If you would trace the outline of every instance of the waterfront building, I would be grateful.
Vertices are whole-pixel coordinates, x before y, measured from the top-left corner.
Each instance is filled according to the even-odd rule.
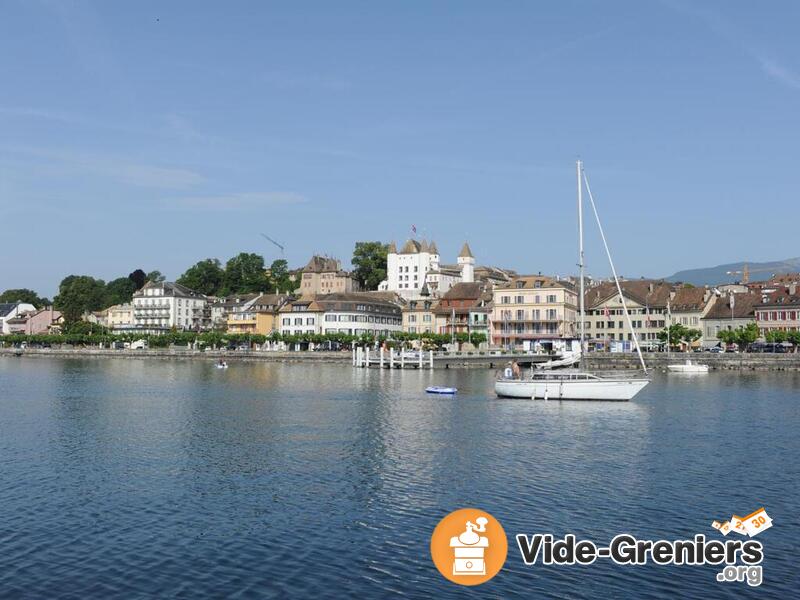
[[[0,303],[0,333],[4,335],[12,333],[13,324],[8,322],[24,314],[37,311],[33,304],[21,302],[13,302],[11,303]]]
[[[798,296],[798,284],[792,283],[787,286],[782,286],[770,292],[762,292],[758,301],[754,308],[755,320],[758,325],[760,334],[764,336],[771,331],[800,331],[800,296]]]
[[[492,344],[507,348],[531,348],[535,343],[550,340],[575,337],[578,299],[578,295],[572,283],[548,276],[536,275],[522,275],[512,279],[509,283],[492,288],[492,309],[490,315]]]
[[[156,282],[148,281],[142,288],[133,294],[133,330],[144,333],[160,334],[172,329],[187,330],[201,330],[211,328],[211,314],[205,296],[180,284],[169,282]]]
[[[82,320],[89,323],[98,325],[102,327],[108,327],[108,309],[103,309],[96,311],[88,311],[83,314]]]
[[[740,327],[744,327],[751,323],[755,322],[755,306],[761,302],[761,294],[747,292],[745,293],[721,293],[714,303],[701,320],[701,328],[703,332],[702,346],[706,348],[717,346],[720,342],[718,335],[721,330],[735,330]]]
[[[283,294],[262,294],[236,307],[228,314],[226,324],[228,333],[238,333],[267,335],[280,329],[278,322],[278,310],[291,300],[291,296]]]
[[[409,333],[435,333],[435,315],[434,310],[438,303],[436,299],[428,295],[415,299],[409,300],[406,305],[402,308],[402,331]]]
[[[134,324],[134,308],[132,303],[124,303],[122,304],[113,305],[107,309],[106,313],[107,327],[113,331],[118,330],[130,330]]]
[[[54,310],[52,305],[33,312],[24,313],[24,328],[23,333],[28,335],[49,334],[60,333],[63,323],[63,318],[60,311]]]
[[[621,300],[615,283],[612,281],[599,283],[585,292],[585,330],[590,349],[594,350],[609,349],[613,342],[622,342],[621,348],[633,350],[633,337],[627,324]],[[667,307],[672,289],[672,285],[662,280],[620,280],[620,286],[623,292],[634,330],[643,349],[651,349],[659,346],[658,333],[667,326]]]
[[[209,299],[210,313],[212,328],[218,330],[226,330],[229,315],[237,311],[250,304],[262,294],[256,293],[246,293],[244,294],[235,294],[222,298],[217,298]]]
[[[718,297],[710,288],[681,286],[671,291],[669,305],[670,311],[667,316],[667,326],[674,324],[679,324],[690,329],[695,329],[702,332],[702,320],[714,305]],[[702,337],[692,343],[692,347],[700,347],[703,343]]]
[[[305,296],[287,303],[279,310],[280,330],[282,334],[315,334],[338,333],[357,335],[369,334],[378,335],[389,335],[394,332],[402,331],[402,318],[401,305],[390,300],[390,295],[371,292],[352,292],[354,293],[319,294],[312,296]]]
[[[485,284],[474,282],[461,282],[455,284],[443,295],[434,311],[436,318],[436,333],[452,335],[460,333],[480,333],[485,335],[488,341],[490,316],[492,305],[492,294]]]
[[[299,292],[300,295],[310,295],[336,293],[348,293],[358,291],[359,285],[350,272],[342,270],[340,260],[328,257],[314,255],[302,270]]]

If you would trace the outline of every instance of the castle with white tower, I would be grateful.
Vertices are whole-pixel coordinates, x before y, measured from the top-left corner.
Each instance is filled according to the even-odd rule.
[[[387,261],[387,279],[380,284],[379,290],[395,292],[407,299],[413,299],[432,296],[437,297],[447,292],[453,284],[461,282],[470,283],[476,281],[476,273],[475,258],[467,242],[465,242],[457,259],[457,265],[442,264],[436,243],[423,240],[408,239],[399,252],[394,241],[389,246]],[[497,269],[481,268],[489,274],[486,278],[491,280],[495,274],[503,271]],[[498,279],[503,277],[497,274]]]

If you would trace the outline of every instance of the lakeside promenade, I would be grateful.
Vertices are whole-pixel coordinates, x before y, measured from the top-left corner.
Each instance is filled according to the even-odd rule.
[[[317,351],[252,351],[248,352],[217,350],[200,351],[171,349],[121,350],[89,348],[29,348],[22,350],[15,348],[0,348],[0,357],[9,359],[45,357],[76,358],[158,359],[165,360],[218,360],[223,357],[226,361],[265,362],[330,363],[352,366],[352,354],[348,351],[337,352]],[[767,354],[745,353],[740,354],[682,353],[645,353],[644,358],[649,369],[665,369],[668,364],[678,364],[689,358],[693,361],[708,365],[711,370],[772,371],[800,371],[800,354]],[[511,356],[472,352],[435,353],[434,368],[499,368],[499,362],[509,360]],[[639,359],[634,353],[592,353],[587,355],[586,368],[599,371],[639,369]],[[543,357],[539,355],[518,354],[513,357],[522,363],[532,360],[541,361]]]

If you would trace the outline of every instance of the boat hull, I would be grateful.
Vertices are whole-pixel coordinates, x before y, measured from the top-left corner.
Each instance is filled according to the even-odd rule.
[[[709,367],[705,365],[668,365],[667,367],[670,372],[681,373],[709,373]]]
[[[535,399],[564,400],[629,401],[649,383],[648,379],[632,379],[582,380],[502,380],[495,382],[495,392],[500,397]]]

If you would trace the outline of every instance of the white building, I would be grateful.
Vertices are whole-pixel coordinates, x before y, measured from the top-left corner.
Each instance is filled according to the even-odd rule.
[[[320,294],[313,296],[307,296],[286,304],[279,311],[279,326],[281,333],[289,335],[339,333],[354,335],[372,334],[377,336],[402,331],[402,314],[400,305],[388,299],[385,294],[370,292]]]
[[[162,333],[174,328],[181,330],[199,330],[208,328],[211,322],[210,313],[205,296],[177,283],[165,282],[149,282],[133,294],[133,330],[145,333]]]
[[[480,281],[492,284],[508,282],[514,273],[510,271],[488,267],[476,267],[475,260],[468,243],[464,244],[455,265],[441,263],[438,249],[434,241],[429,244],[425,241],[408,240],[398,253],[394,241],[390,244],[387,259],[387,279],[380,284],[379,290],[397,293],[405,299],[417,299],[427,296],[441,297],[456,283],[469,283]]]
[[[12,326],[7,322],[26,313],[32,313],[36,311],[35,306],[29,303],[15,302],[13,303],[0,303],[0,332],[4,335],[12,333]]]

